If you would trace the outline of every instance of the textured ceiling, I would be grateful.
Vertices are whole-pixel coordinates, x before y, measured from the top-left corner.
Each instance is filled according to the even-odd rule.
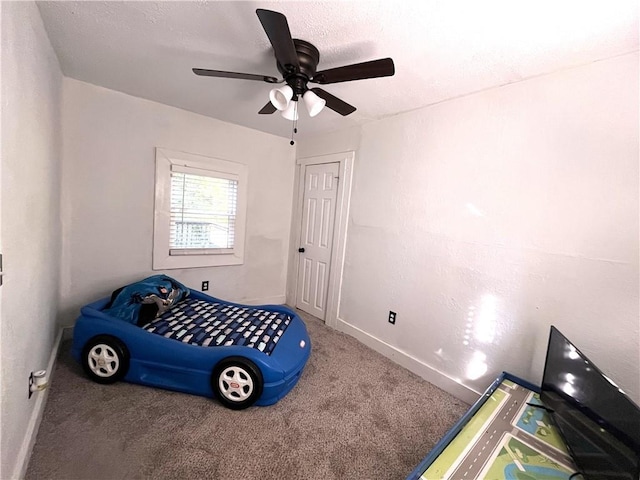
[[[638,46],[638,0],[591,1],[587,0],[405,1],[382,0],[372,1],[254,2],[250,1],[146,2],[38,2],[42,17],[65,76],[281,136],[290,136],[291,124],[279,115],[257,115],[257,111],[268,101],[269,84],[255,81],[194,76],[192,67],[279,76],[270,43],[256,15],[256,7],[285,13],[293,37],[310,41],[321,51],[319,70],[391,56],[396,66],[396,76],[329,85],[322,88],[357,107],[358,111],[345,118],[328,109],[311,119],[302,111],[298,129],[303,136],[345,128],[500,85],[637,50]]]

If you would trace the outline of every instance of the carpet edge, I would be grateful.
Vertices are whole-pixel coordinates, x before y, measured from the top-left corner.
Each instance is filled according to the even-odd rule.
[[[438,387],[457,398],[471,405],[475,403],[482,394],[477,392],[469,387],[460,383],[434,368],[399,349],[346,322],[346,321],[338,317],[337,322],[337,329],[355,338],[367,346],[417,375],[428,382]]]

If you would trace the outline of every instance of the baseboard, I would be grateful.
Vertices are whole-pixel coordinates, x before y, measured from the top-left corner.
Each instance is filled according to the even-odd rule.
[[[460,383],[416,358],[397,348],[388,344],[339,318],[337,320],[337,329],[357,339],[364,344],[424,379],[430,383],[453,395],[457,398],[469,404],[475,403],[482,394]]]
[[[265,297],[253,299],[244,299],[236,303],[251,305],[282,305],[286,303],[286,295],[281,295],[269,297]]]
[[[25,477],[27,469],[44,411],[45,406],[49,391],[49,387],[43,391],[34,393],[36,396],[34,409],[28,424],[25,436],[20,450],[18,456],[13,474],[11,478],[22,479]],[[53,375],[55,363],[63,334],[65,329],[61,328],[58,332],[55,340],[47,366],[48,382],[50,386],[53,379]]]

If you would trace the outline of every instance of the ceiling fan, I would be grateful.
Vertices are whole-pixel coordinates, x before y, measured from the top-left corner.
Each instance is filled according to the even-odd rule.
[[[316,70],[320,57],[318,49],[307,41],[292,38],[286,17],[278,12],[257,8],[256,13],[272,45],[277,63],[277,68],[283,77],[282,81],[272,76],[195,68],[191,69],[196,75],[261,81],[272,84],[287,83],[283,87],[271,89],[269,97],[270,101],[257,113],[262,114],[272,114],[278,110],[282,111],[282,115],[289,120],[298,120],[297,105],[300,96],[303,100],[311,117],[318,114],[325,106],[344,116],[354,113],[356,108],[318,87],[308,88],[308,82],[322,85],[364,79],[391,76],[396,72],[392,58],[386,58],[334,68],[317,72]]]

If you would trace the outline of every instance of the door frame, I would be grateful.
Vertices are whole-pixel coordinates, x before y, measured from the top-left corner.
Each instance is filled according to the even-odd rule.
[[[325,324],[336,329],[339,308],[346,244],[348,220],[355,155],[354,150],[338,153],[296,159],[296,171],[294,191],[294,204],[291,229],[287,297],[287,304],[296,306],[298,282],[299,255],[297,251],[301,241],[301,229],[304,187],[306,166],[330,163],[339,163],[339,174],[331,258],[325,310]]]

